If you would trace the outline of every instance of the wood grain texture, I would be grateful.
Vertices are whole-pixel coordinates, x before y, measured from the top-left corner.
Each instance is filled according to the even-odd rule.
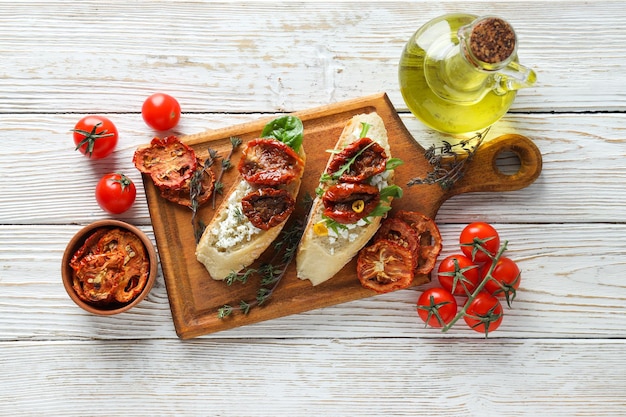
[[[303,339],[285,341],[259,340],[244,343],[221,340],[180,342],[174,341],[140,341],[66,343],[16,342],[3,349],[3,369],[13,375],[9,385],[5,383],[0,413],[7,415],[29,415],[36,410],[46,410],[46,415],[83,416],[137,415],[296,416],[324,415],[341,416],[417,415],[467,416],[472,415],[530,416],[622,416],[626,402],[623,397],[625,357],[623,340],[575,340],[564,344],[558,339],[472,341],[468,340],[352,339]],[[32,364],[27,370],[20,365],[26,362]],[[62,351],[72,353],[59,356]]]
[[[626,240],[626,101],[623,90],[626,61],[626,9],[623,1],[472,1],[317,2],[109,1],[0,1],[0,133],[2,137],[0,199],[0,416],[146,415],[287,416],[329,415],[568,416],[616,416],[625,414],[626,318],[625,254]],[[132,152],[156,134],[142,122],[139,111],[142,100],[157,89],[177,96],[185,113],[174,134],[189,135],[386,91],[409,132],[423,148],[445,138],[429,130],[408,113],[397,86],[397,65],[404,43],[421,24],[441,14],[460,11],[503,16],[518,31],[520,61],[538,72],[538,83],[520,92],[510,113],[493,127],[490,137],[513,133],[530,137],[542,152],[543,172],[531,186],[514,192],[462,194],[444,202],[436,216],[444,237],[444,255],[456,252],[456,238],[463,225],[472,220],[489,220],[509,242],[509,255],[520,263],[524,276],[518,297],[499,330],[486,339],[459,325],[447,333],[420,327],[413,306],[422,287],[376,296],[182,341],[176,337],[162,272],[148,298],[128,313],[108,318],[90,316],[72,303],[60,283],[60,260],[66,243],[83,224],[109,217],[97,207],[92,191],[100,174],[121,170],[132,177],[140,191],[133,210],[117,217],[139,226],[155,239],[139,173],[131,165]],[[104,161],[90,161],[73,151],[70,130],[80,115],[103,112],[113,118],[122,135],[116,152]],[[498,163],[515,166],[514,157]]]
[[[0,103],[0,113],[115,112],[135,112],[143,99],[156,89],[166,90],[181,98],[184,111],[241,113],[258,111],[289,112],[386,90],[399,110],[406,110],[397,86],[397,65],[405,42],[420,25],[441,14],[463,11],[479,14],[497,13],[512,23],[520,38],[519,54],[522,63],[537,70],[538,81],[535,87],[521,91],[511,111],[622,111],[626,106],[626,100],[620,92],[623,58],[626,54],[626,33],[620,30],[626,23],[621,1],[558,1],[530,4],[523,2],[422,1],[372,2],[309,2],[281,2],[280,6],[265,2],[252,2],[243,6],[234,2],[135,2],[109,1],[104,8],[99,1],[85,1],[63,8],[63,2],[6,2],[0,13],[0,43],[3,47],[3,58],[12,64],[3,68],[0,87],[6,96]]]

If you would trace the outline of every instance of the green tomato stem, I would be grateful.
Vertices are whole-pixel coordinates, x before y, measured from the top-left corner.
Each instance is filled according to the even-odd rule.
[[[485,277],[481,282],[468,297],[468,300],[462,308],[455,316],[446,326],[442,328],[442,332],[446,332],[461,318],[466,315],[468,307],[475,298],[482,290],[486,284],[490,280],[495,280],[492,276],[493,271],[498,261],[502,255],[506,250],[508,242],[509,241],[505,241],[501,246],[499,250],[496,255],[492,257],[492,262],[488,271]],[[487,253],[487,251],[483,249],[485,248],[479,247],[483,250]]]

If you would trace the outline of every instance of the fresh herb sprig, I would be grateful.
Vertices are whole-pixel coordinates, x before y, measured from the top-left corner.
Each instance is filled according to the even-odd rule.
[[[203,221],[197,218],[197,214],[200,207],[199,200],[198,202],[199,197],[202,192],[202,179],[205,174],[205,170],[210,169],[210,164],[205,163],[203,164],[199,164],[196,170],[191,177],[189,185],[191,209],[192,211],[191,221],[194,233],[195,242],[198,243],[206,226]]]
[[[297,222],[292,226],[283,230],[280,236],[274,243],[274,254],[269,262],[263,264],[258,268],[246,268],[239,272],[233,272],[228,275],[225,280],[227,285],[231,285],[237,282],[246,283],[252,276],[260,276],[261,281],[254,300],[241,300],[237,306],[224,305],[218,309],[218,318],[223,319],[238,311],[244,314],[248,314],[252,308],[263,304],[271,297],[286,273],[289,265],[295,256],[306,225],[306,220],[302,220]]]
[[[417,177],[410,180],[407,184],[409,186],[424,184],[438,184],[442,189],[447,190],[451,188],[455,183],[463,177],[466,164],[471,161],[490,129],[488,128],[467,139],[462,140],[454,145],[447,141],[443,141],[441,146],[432,145],[423,154],[433,168],[424,178]]]
[[[362,149],[361,149],[352,157],[336,171],[332,173],[323,173],[320,178],[319,182],[324,183],[338,180],[344,173],[350,170],[350,169],[357,159],[360,156],[369,148],[374,145],[373,141]],[[361,130],[358,138],[364,138],[368,131],[371,126],[370,124],[363,122],[361,125]],[[318,195],[323,194],[323,190],[319,188],[315,190]],[[334,150],[330,150],[329,153],[338,153],[341,151]]]
[[[231,159],[233,154],[236,150],[242,143],[242,140],[238,137],[230,137],[231,148],[226,158],[222,159],[221,164],[220,163],[221,168],[216,179],[214,192],[212,198],[212,208],[215,209],[216,203],[216,194],[223,194],[224,186],[222,179],[225,172],[229,170],[232,166]],[[211,149],[209,152],[211,153]]]
[[[215,165],[220,157],[216,150],[208,148],[208,156],[204,163],[200,163],[190,180],[190,198],[192,214],[191,221],[193,228],[195,241],[198,243],[204,231],[206,224],[201,220],[196,217],[200,206],[198,199],[202,191],[202,180],[206,170],[211,169],[212,166]],[[222,194],[224,186],[221,180],[225,172],[232,167],[231,159],[234,152],[242,143],[241,139],[237,137],[230,137],[231,148],[227,157],[223,159],[220,164],[221,168],[215,181],[212,197],[212,208],[215,208],[217,194]]]

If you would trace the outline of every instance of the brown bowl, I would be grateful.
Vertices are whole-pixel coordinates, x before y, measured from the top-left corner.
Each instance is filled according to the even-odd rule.
[[[112,315],[127,311],[144,299],[154,285],[158,271],[158,261],[156,251],[150,239],[140,230],[136,227],[124,222],[116,220],[109,219],[95,222],[86,226],[76,233],[67,246],[64,253],[62,263],[62,278],[64,286],[69,296],[78,306],[91,313],[99,315]],[[107,229],[119,228],[130,232],[136,235],[142,242],[147,252],[149,264],[149,269],[147,281],[141,292],[128,302],[124,303],[114,302],[105,304],[91,303],[84,300],[79,297],[72,284],[73,280],[73,271],[70,262],[75,253],[83,246],[87,238],[102,228]]]

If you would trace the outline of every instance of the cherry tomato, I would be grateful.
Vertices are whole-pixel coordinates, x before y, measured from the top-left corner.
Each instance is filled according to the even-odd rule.
[[[414,259],[410,250],[390,240],[381,239],[362,249],[359,253],[357,261],[357,276],[363,287],[374,290],[379,293],[384,293],[409,287],[413,281],[414,275]]]
[[[76,146],[75,150],[79,150],[88,157],[95,159],[100,159],[105,157],[112,153],[115,148],[118,141],[118,132],[116,127],[111,120],[103,116],[94,115],[90,115],[84,117],[77,122],[73,130],[73,139]]]
[[[498,260],[491,274],[492,279],[489,279],[485,284],[484,289],[489,293],[495,296],[505,297],[507,301],[507,305],[510,306],[516,295],[516,291],[519,287],[521,279],[521,273],[517,264],[509,258],[501,256]],[[482,274],[482,278],[484,280],[491,266],[491,263],[487,263],[483,268]]]
[[[156,130],[161,131],[172,129],[178,124],[181,113],[181,109],[177,100],[172,96],[162,93],[155,93],[148,97],[144,102],[142,108],[142,117],[146,124]]]
[[[501,324],[503,317],[503,309],[499,300],[495,297],[485,292],[481,292],[471,301],[463,317],[469,327],[478,332],[484,333],[487,338],[489,332],[497,329]]]
[[[447,257],[441,262],[438,268],[438,279],[441,286],[445,289],[456,295],[468,296],[472,293],[480,281],[479,267],[471,261],[471,259],[462,254],[455,254]]]
[[[500,248],[500,240],[499,235],[495,228],[489,224],[484,222],[473,222],[466,226],[461,233],[460,238],[461,249],[464,254],[475,262],[482,263],[490,261]],[[486,250],[489,254],[485,253]]]
[[[457,312],[457,302],[453,295],[447,289],[435,287],[428,289],[421,294],[417,302],[417,312],[420,318],[429,326],[437,328],[442,327],[451,322]]]
[[[106,211],[113,214],[120,214],[128,210],[134,203],[136,195],[136,188],[134,184],[129,178],[122,174],[116,173],[110,173],[103,176],[96,186],[95,193],[96,199],[101,208]]]

